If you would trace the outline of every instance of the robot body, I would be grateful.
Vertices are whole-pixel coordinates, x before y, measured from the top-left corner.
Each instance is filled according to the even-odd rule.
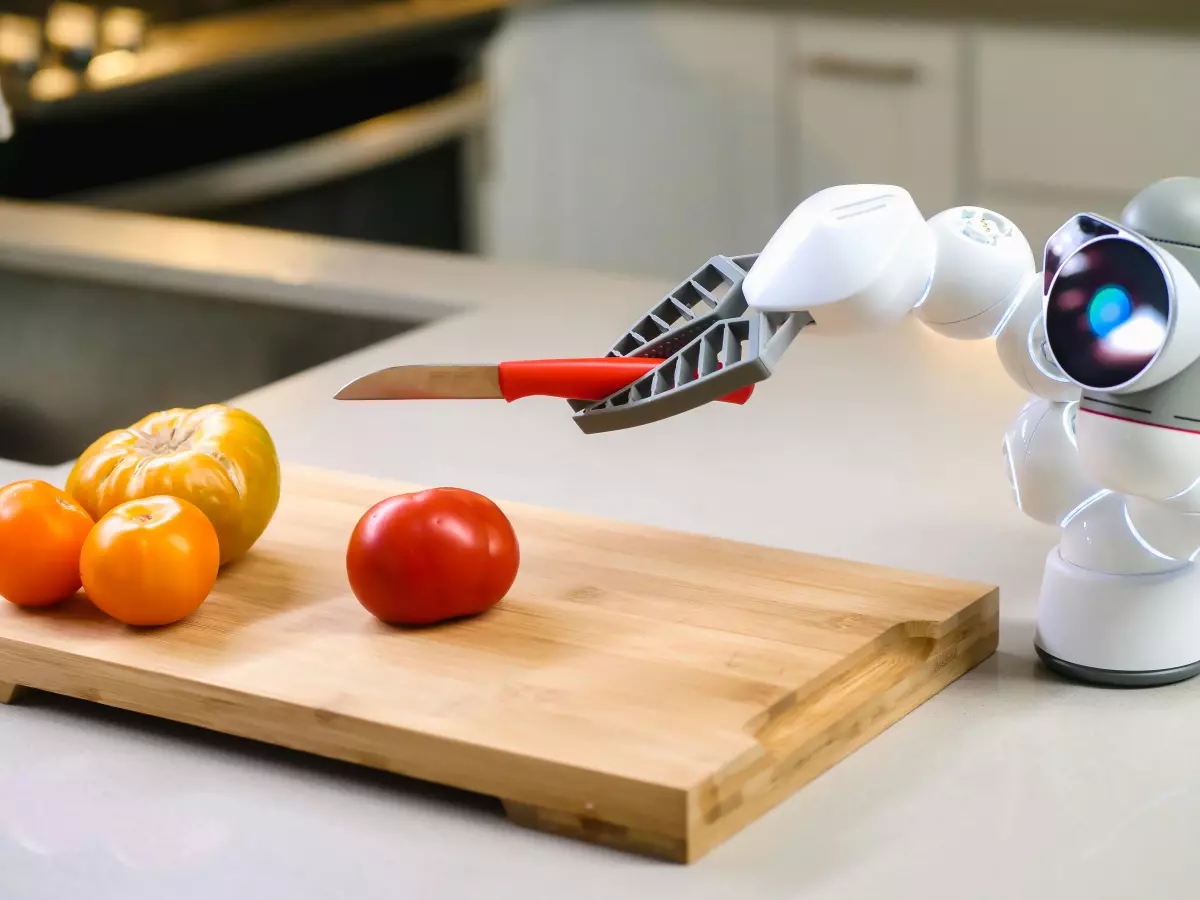
[[[955,339],[994,338],[1004,369],[1032,396],[1005,434],[1005,457],[1016,502],[1027,515],[1060,528],[1060,542],[1047,559],[1038,614],[1037,652],[1049,666],[1074,678],[1109,684],[1169,684],[1200,672],[1200,473],[1200,179],[1168,179],[1148,188],[1129,205],[1120,223],[1089,215],[1075,216],[1047,242],[1041,274],[1020,228],[995,211],[971,207],[947,210],[926,221],[903,188],[875,185],[844,186],[822,191],[802,203],[768,244],[742,285],[750,310],[809,313],[814,335],[886,327],[911,312],[930,328]]]

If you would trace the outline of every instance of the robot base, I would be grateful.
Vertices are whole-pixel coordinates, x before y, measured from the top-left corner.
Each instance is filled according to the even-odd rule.
[[[1113,575],[1086,570],[1063,560],[1057,547],[1048,555],[1039,603],[1035,648],[1049,669],[1074,680],[1113,686],[1154,686],[1183,681],[1200,673],[1200,568],[1192,564],[1158,575]]]

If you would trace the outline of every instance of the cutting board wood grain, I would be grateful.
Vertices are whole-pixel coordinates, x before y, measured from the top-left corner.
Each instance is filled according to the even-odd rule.
[[[495,796],[520,825],[678,861],[692,861],[725,840],[990,655],[997,644],[997,591],[994,587],[505,503],[522,545],[522,570],[509,597],[486,615],[415,631],[388,627],[369,616],[350,595],[344,568],[345,543],[355,522],[372,503],[415,487],[312,469],[288,469],[277,518],[247,558],[224,569],[210,598],[192,618],[161,630],[136,630],[107,619],[80,597],[53,611],[26,611],[0,602],[0,703],[11,700],[16,685],[42,689]]]

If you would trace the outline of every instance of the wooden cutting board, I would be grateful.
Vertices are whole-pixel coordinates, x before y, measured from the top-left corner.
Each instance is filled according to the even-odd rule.
[[[371,618],[349,593],[343,555],[351,527],[373,502],[415,487],[310,469],[289,469],[277,518],[247,558],[227,568],[206,604],[188,621],[160,630],[132,630],[107,619],[81,597],[54,611],[30,612],[0,602],[0,702],[22,684],[495,796],[518,824],[678,861],[694,861],[990,655],[997,644],[997,590],[992,587],[505,503],[523,549],[521,574],[508,598],[486,615],[423,630],[392,629]]]

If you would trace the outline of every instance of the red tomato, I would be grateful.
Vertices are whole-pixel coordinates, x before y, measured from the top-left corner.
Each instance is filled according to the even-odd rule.
[[[483,612],[502,600],[514,583],[519,565],[519,547],[511,522],[490,499],[463,489],[439,488],[389,498],[369,509],[353,530],[347,553],[347,570],[352,590],[361,604],[376,617],[391,624],[422,625]]]

